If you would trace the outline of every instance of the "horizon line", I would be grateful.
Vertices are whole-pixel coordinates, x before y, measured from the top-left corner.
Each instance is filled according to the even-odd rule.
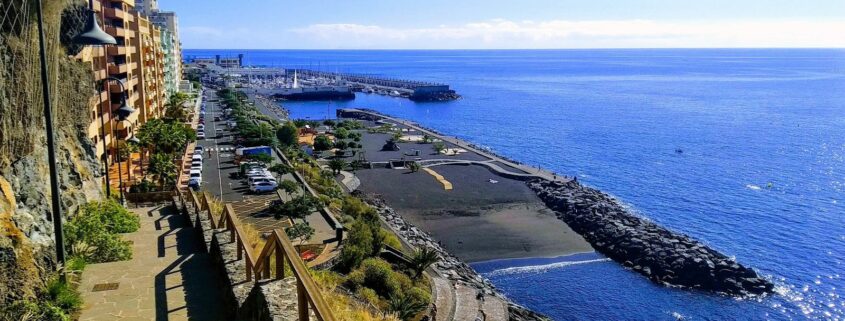
[[[809,46],[805,47],[611,47],[589,48],[183,48],[183,50],[280,50],[303,51],[402,51],[526,51],[530,50],[537,51],[570,50],[737,50],[741,49],[750,50],[781,49],[803,50],[806,49],[824,49],[843,50],[845,47],[812,47]]]

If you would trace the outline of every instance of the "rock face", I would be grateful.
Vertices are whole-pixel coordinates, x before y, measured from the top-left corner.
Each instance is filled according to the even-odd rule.
[[[755,271],[736,262],[732,259],[687,236],[672,231],[633,215],[612,197],[597,190],[572,182],[563,184],[540,180],[535,180],[527,183],[549,207],[557,212],[558,217],[586,239],[599,252],[656,282],[667,285],[698,289],[738,296],[761,295],[772,292],[773,286],[770,282],[760,277]]]
[[[55,256],[52,222],[47,220],[50,210],[50,194],[40,75],[35,17],[19,18],[17,24],[0,29],[0,306],[15,300],[34,298],[49,271],[53,271]],[[66,215],[74,212],[79,204],[101,197],[100,170],[92,145],[86,134],[89,115],[88,101],[93,95],[92,75],[89,67],[68,57],[64,47],[59,42],[59,22],[68,2],[53,1],[43,3],[48,55],[48,66],[53,104],[59,178],[63,210]],[[11,14],[25,16],[26,12],[15,12],[13,8]]]

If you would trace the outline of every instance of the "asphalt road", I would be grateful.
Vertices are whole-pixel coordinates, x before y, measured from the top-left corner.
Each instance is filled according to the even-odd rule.
[[[209,99],[206,103],[205,128],[206,139],[197,141],[197,144],[204,147],[203,172],[203,181],[202,188],[221,198],[225,202],[243,201],[248,195],[248,188],[241,179],[232,178],[238,171],[238,166],[234,164],[235,147],[233,143],[234,135],[228,129],[222,116],[222,106],[216,102],[216,90],[208,90]],[[221,121],[214,121],[214,116],[221,116]]]

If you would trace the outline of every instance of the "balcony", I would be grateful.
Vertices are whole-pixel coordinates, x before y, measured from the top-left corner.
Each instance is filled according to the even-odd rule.
[[[118,55],[126,55],[127,53],[127,47],[125,46],[108,46],[108,54],[113,56]]]
[[[110,26],[106,26],[105,31],[110,35],[114,37],[126,37],[126,29],[120,27]]]
[[[107,18],[117,19],[124,20],[128,20],[126,16],[132,16],[127,14],[127,12],[117,8],[106,7],[104,13]]]
[[[128,71],[128,67],[125,63],[123,64],[109,64],[108,68],[109,72],[109,74],[114,75],[125,73]]]

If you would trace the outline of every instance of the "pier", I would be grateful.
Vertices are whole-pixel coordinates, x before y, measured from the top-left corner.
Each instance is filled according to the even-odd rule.
[[[338,73],[312,70],[308,69],[286,69],[286,74],[291,75],[295,73],[304,78],[326,79],[337,82],[344,82],[355,91],[361,92],[386,94],[386,95],[406,97],[412,100],[419,101],[441,101],[454,100],[461,97],[447,84],[371,76],[373,75]]]

